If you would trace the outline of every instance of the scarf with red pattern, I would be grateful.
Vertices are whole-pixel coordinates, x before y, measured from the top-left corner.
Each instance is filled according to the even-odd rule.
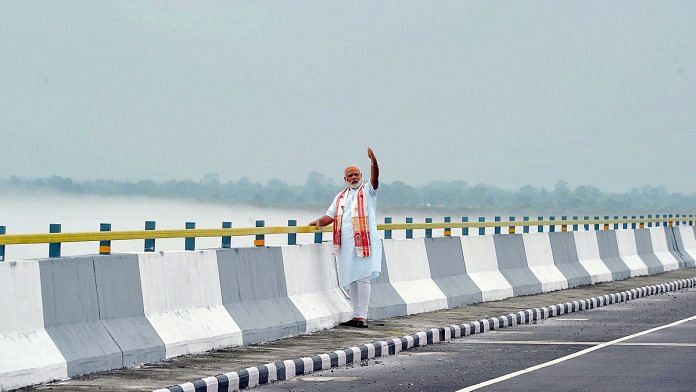
[[[354,235],[355,249],[358,257],[366,257],[370,256],[371,250],[371,243],[368,225],[368,213],[366,201],[366,192],[364,184],[357,189],[356,194],[351,207],[352,211],[351,218]],[[337,201],[337,206],[334,218],[333,233],[333,244],[337,252],[341,245],[341,236],[342,218],[346,200],[346,196],[351,188],[347,188],[339,194]]]

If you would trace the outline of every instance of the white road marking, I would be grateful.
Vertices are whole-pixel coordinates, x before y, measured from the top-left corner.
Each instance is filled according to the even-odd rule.
[[[510,345],[586,345],[593,346],[606,343],[607,342],[578,341],[530,341],[518,340],[500,341],[478,340],[460,340],[456,343],[471,344],[487,344]],[[635,343],[628,342],[626,343],[617,343],[616,346],[655,346],[678,347],[696,347],[696,343],[670,343],[666,342],[652,343],[653,342]]]
[[[696,315],[665,325],[647,330],[631,335],[600,344],[560,358],[505,375],[474,385],[461,389],[455,392],[467,392],[472,391],[497,383],[528,373],[566,361],[603,348],[613,345],[660,330],[672,327],[689,321],[696,320]]]
[[[547,320],[558,321],[589,321],[589,319],[585,318],[552,318]]]
[[[301,377],[297,377],[296,380],[310,382],[341,382],[358,381],[362,378],[355,376],[303,376]]]

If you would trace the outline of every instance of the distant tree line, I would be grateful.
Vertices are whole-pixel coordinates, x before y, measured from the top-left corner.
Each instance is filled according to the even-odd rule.
[[[643,186],[624,193],[609,193],[592,186],[581,185],[571,189],[566,181],[558,181],[552,190],[527,185],[513,191],[486,184],[470,185],[463,181],[435,181],[423,186],[413,186],[400,181],[380,183],[379,208],[394,211],[451,211],[455,215],[471,212],[482,213],[516,214],[529,213],[588,214],[693,213],[696,209],[696,194],[688,195],[670,192],[663,186]],[[221,203],[233,203],[277,207],[326,208],[342,185],[318,172],[311,172],[304,185],[292,185],[277,179],[272,179],[264,184],[243,178],[238,181],[221,182],[218,175],[210,174],[197,181],[191,180],[172,180],[157,182],[151,180],[129,181],[97,180],[76,181],[69,178],[55,176],[44,178],[20,178],[15,176],[0,180],[2,187],[28,190],[40,188],[67,193],[112,196],[138,196],[171,198]]]

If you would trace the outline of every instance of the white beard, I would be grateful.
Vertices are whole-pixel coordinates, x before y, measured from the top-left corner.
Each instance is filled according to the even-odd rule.
[[[349,183],[347,183],[349,188],[354,189],[354,190],[359,188],[362,184],[362,181],[359,181],[359,182],[355,184]]]

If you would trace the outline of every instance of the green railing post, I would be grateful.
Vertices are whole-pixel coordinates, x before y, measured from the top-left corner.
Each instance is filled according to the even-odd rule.
[[[469,228],[467,227],[463,227],[462,230],[462,236],[468,236],[469,234]],[[466,216],[462,217],[462,223],[467,223],[469,220],[468,216]]]
[[[221,239],[221,248],[231,248],[231,236],[222,236]],[[223,229],[227,229],[232,228],[232,222],[228,221],[223,221],[222,223],[222,227]]]
[[[649,220],[648,225],[649,228],[653,226],[653,222],[651,220],[650,222]],[[648,219],[652,219],[653,215],[652,217],[652,214],[649,214],[647,215]]]
[[[288,233],[288,245],[296,245],[296,241],[297,235],[296,233]],[[296,227],[297,225],[297,220],[288,220],[288,226],[291,227]]]
[[[498,235],[501,234],[501,230],[500,226],[495,226],[494,229],[494,234]],[[501,217],[499,216],[495,216],[494,219],[495,222],[499,222],[501,221]]]
[[[508,234],[515,234],[516,228],[515,224],[514,223],[510,223],[512,224],[508,227]],[[516,219],[514,216],[510,216],[509,219],[510,222],[515,222],[515,218]]]
[[[479,227],[479,231],[478,234],[481,235],[485,235],[485,227],[481,226],[483,227]],[[478,219],[479,223],[485,223],[485,217],[479,217]]]
[[[144,252],[154,252],[155,250],[155,239],[153,238],[151,239],[145,239],[144,242]],[[154,221],[145,221],[145,230],[155,230],[156,226],[156,222]]]
[[[447,227],[445,227],[443,232],[444,236],[449,237],[451,237],[451,228]],[[451,223],[451,217],[447,216],[445,217],[444,218],[444,222],[447,223]]]
[[[675,220],[674,224],[677,226],[678,226],[680,222],[679,221],[680,214],[675,214]]]
[[[588,223],[584,223],[583,226],[584,230],[589,231],[590,229],[590,224]],[[590,219],[590,217],[588,216],[584,216],[584,220],[587,221],[591,220]]]
[[[425,238],[432,238],[432,229],[425,229]],[[432,223],[432,218],[427,218],[426,216],[425,221],[425,223]]]
[[[544,231],[544,226],[541,224],[540,223],[537,227],[537,232],[541,232],[540,233]],[[538,221],[543,221],[543,216],[538,216]]]
[[[0,245],[0,262],[3,262],[5,259],[5,245]],[[0,226],[0,235],[5,235],[6,233],[6,226]]]
[[[689,225],[692,226],[693,226],[693,214],[689,214]]]
[[[49,243],[49,258],[56,258],[61,257],[61,243]],[[49,227],[49,233],[60,233],[61,231],[61,224],[50,224]]]
[[[594,229],[595,231],[599,231],[600,229],[600,225],[598,222],[594,224]],[[600,217],[599,216],[595,216],[594,219],[595,221],[599,221]]]
[[[406,239],[413,239],[413,229],[406,229]],[[406,224],[412,224],[413,222],[413,218],[411,217],[407,217],[405,218]]]
[[[579,217],[577,216],[573,216],[572,218],[575,222],[572,226],[572,231],[577,231],[579,230],[579,226],[577,222],[579,219]]]
[[[631,227],[632,229],[636,229],[637,225],[635,221],[633,221],[631,225]],[[637,219],[636,218],[635,214],[634,216],[631,216],[632,221],[633,220]]]
[[[549,232],[555,232],[555,225],[554,220],[555,222],[555,215],[554,217],[553,215],[549,217],[549,219],[551,222],[549,225]]]
[[[186,237],[185,240],[185,250],[190,251],[191,251],[195,250],[195,237]],[[195,222],[186,222],[185,225],[185,229],[195,229],[196,225]]]
[[[618,230],[619,228],[619,224],[620,223],[616,222],[614,224],[614,230]],[[614,216],[614,220],[618,220],[619,218],[619,216]]]
[[[662,226],[662,222],[658,220],[655,223],[655,227],[659,227]],[[661,215],[659,214],[655,214],[655,219],[660,219]]]
[[[529,216],[525,216],[524,215],[523,220],[525,223],[525,224],[523,227],[523,233],[528,233],[530,232],[530,228],[529,224],[530,218]]]
[[[100,240],[99,245],[99,254],[102,255],[107,255],[111,254],[111,241],[109,240]],[[106,232],[111,231],[111,224],[109,223],[100,223],[100,232]]]
[[[260,247],[265,246],[265,235],[263,234],[257,234],[255,235],[254,246],[256,247]],[[265,227],[265,221],[263,220],[256,220],[255,223],[255,227]]]
[[[623,222],[622,226],[624,230],[625,229],[628,229],[628,224],[627,222]],[[622,219],[626,220],[627,218],[628,220],[628,216],[624,215]]]
[[[323,240],[323,232],[321,231],[319,231],[314,233],[314,243],[317,244],[321,244]]]
[[[384,239],[392,239],[392,230],[384,230]],[[392,222],[392,218],[390,217],[385,217],[384,219],[384,223],[387,224],[391,224]]]

